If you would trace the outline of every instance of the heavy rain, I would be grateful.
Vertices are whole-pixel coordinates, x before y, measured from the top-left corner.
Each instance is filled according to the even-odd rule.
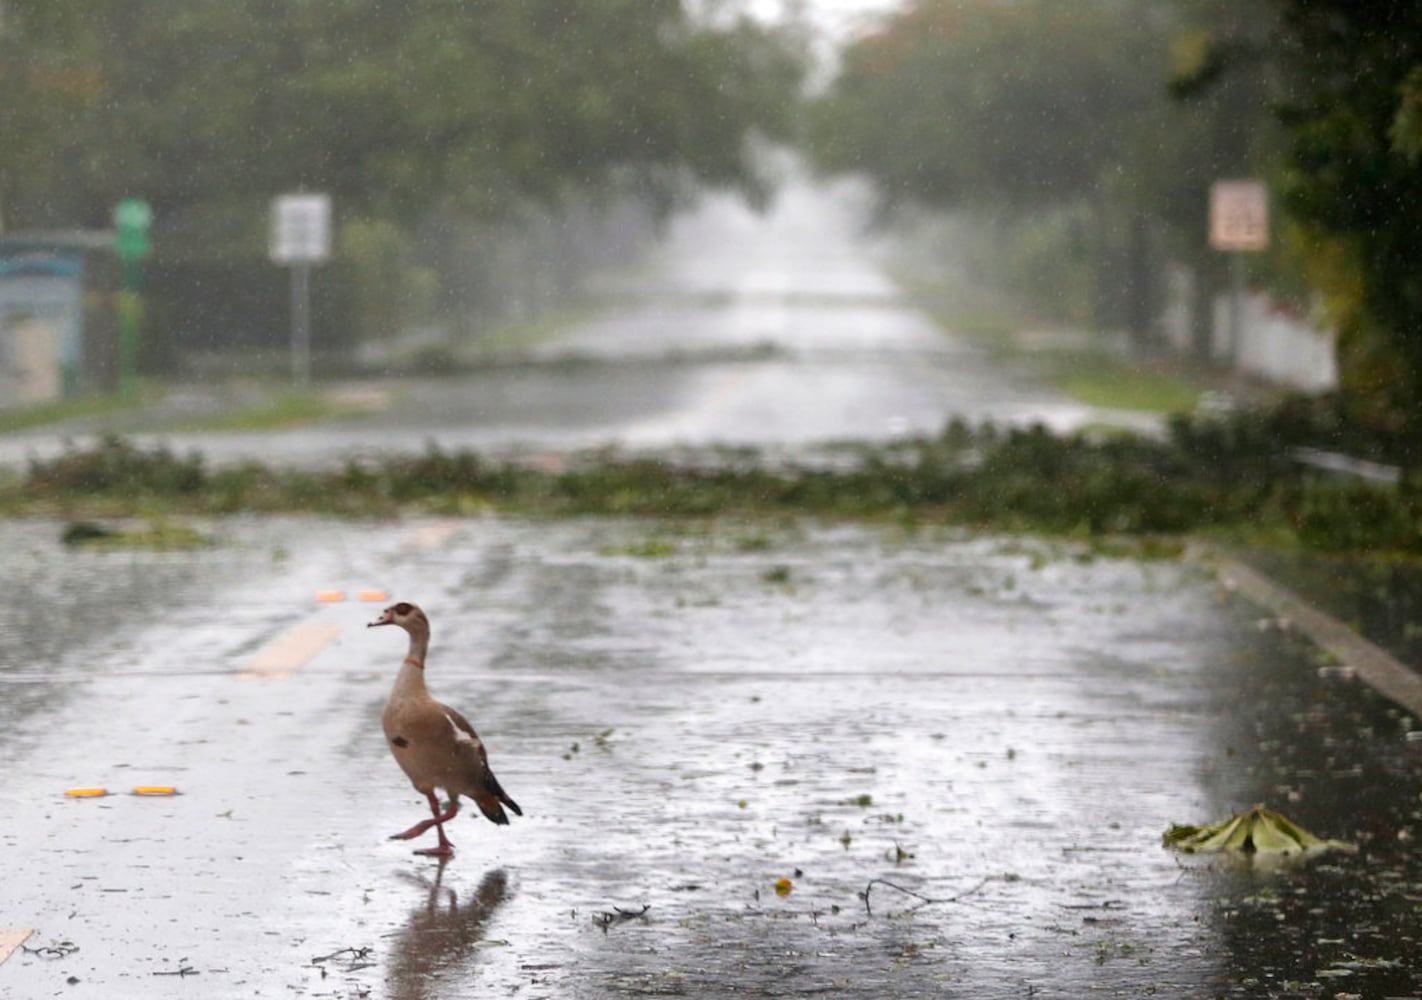
[[[0,555],[9,584],[0,619],[0,997],[590,998],[648,996],[1367,998],[1422,996],[1422,673],[1422,290],[1422,8],[1399,2],[1152,0],[186,0],[0,0]]]

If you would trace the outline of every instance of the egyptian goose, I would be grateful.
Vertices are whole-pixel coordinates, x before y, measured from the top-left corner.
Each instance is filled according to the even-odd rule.
[[[409,634],[409,648],[383,713],[383,728],[394,757],[417,791],[425,794],[433,815],[390,839],[413,839],[435,826],[440,840],[437,847],[418,850],[414,853],[448,858],[454,852],[442,826],[458,814],[460,794],[472,799],[490,821],[503,826],[509,822],[504,805],[521,817],[521,809],[504,791],[488,766],[485,748],[469,722],[458,712],[431,698],[424,681],[424,665],[430,637],[430,624],[424,612],[413,603],[401,602],[387,608],[368,627],[398,625]],[[442,813],[434,790],[441,787],[449,797],[448,809]]]

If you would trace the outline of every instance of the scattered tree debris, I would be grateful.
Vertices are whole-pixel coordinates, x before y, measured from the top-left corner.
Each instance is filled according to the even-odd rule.
[[[66,939],[47,945],[32,947],[21,944],[20,948],[25,953],[45,959],[54,959],[66,957],[79,950],[79,946]]]
[[[644,916],[650,908],[650,904],[644,904],[640,910],[632,910],[614,906],[613,911],[601,911],[592,916],[593,923],[606,932],[613,925]]]
[[[1166,846],[1189,853],[1212,853],[1223,852],[1287,856],[1320,853],[1332,850],[1356,851],[1355,845],[1340,840],[1324,840],[1301,828],[1285,817],[1257,804],[1250,810],[1206,826],[1174,825],[1162,836]]]

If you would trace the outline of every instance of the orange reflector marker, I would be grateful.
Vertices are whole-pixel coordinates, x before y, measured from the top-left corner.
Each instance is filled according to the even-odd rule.
[[[0,928],[0,963],[2,963],[29,938],[33,931],[29,929],[9,928]]]
[[[321,603],[331,603],[340,602],[345,600],[345,595],[341,590],[321,590],[316,593],[316,600]]]
[[[386,591],[378,589],[367,589],[359,592],[359,599],[362,601],[379,602],[388,600],[388,595]]]
[[[65,791],[65,796],[78,798],[87,797],[101,797],[109,794],[105,788],[99,787],[82,787],[78,788],[70,788]]]
[[[174,786],[158,785],[142,785],[136,786],[133,790],[133,794],[141,796],[169,796],[176,795],[177,791]]]

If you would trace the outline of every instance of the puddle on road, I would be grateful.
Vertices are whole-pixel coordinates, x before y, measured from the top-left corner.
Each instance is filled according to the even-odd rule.
[[[350,632],[284,685],[221,688],[233,704],[197,706],[188,699],[234,679],[201,674],[157,679],[131,753],[163,743],[152,731],[168,711],[192,784],[220,772],[231,787],[165,806],[186,823],[129,829],[128,860],[152,866],[167,853],[182,874],[141,898],[141,874],[113,868],[103,884],[224,941],[199,960],[205,996],[260,987],[308,997],[549,997],[774,995],[1128,997],[1407,995],[1420,987],[1412,960],[1422,879],[1410,842],[1422,822],[1421,747],[1403,739],[1412,722],[1338,672],[1320,672],[1312,651],[1289,635],[1256,627],[1254,615],[1183,564],[1103,559],[1069,546],[882,528],[483,520],[465,522],[435,547],[406,546],[356,525],[273,523],[294,554],[269,571],[290,592],[374,584],[423,604],[435,623],[429,684],[479,727],[501,780],[527,813],[506,830],[461,817],[449,830],[460,854],[443,868],[381,838],[417,819],[423,806],[400,778],[379,737],[378,714],[403,645],[386,633]],[[1159,839],[1171,822],[1207,822],[1258,802],[1276,807],[1318,834],[1360,842],[1361,852],[1267,875],[1169,853]],[[302,612],[254,596],[274,582],[252,579],[224,592],[241,606],[193,612],[236,665],[244,636],[276,633]],[[154,941],[123,907],[86,889],[74,899],[83,932]],[[80,885],[87,855],[41,852],[31,860]],[[121,677],[96,694],[123,712],[137,712]],[[188,637],[169,657],[189,659],[202,637]],[[40,733],[44,708],[31,707],[28,732]],[[356,629],[360,607],[331,613]],[[89,983],[127,982],[86,970]]]

